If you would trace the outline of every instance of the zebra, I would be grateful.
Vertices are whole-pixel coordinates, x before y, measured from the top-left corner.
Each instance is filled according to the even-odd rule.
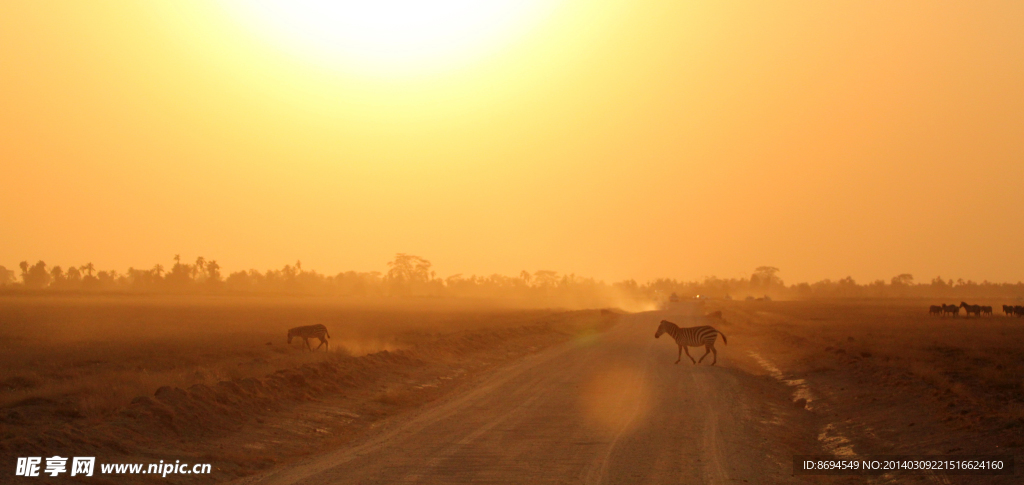
[[[931,305],[929,308],[929,315],[943,315],[944,313],[944,308],[941,306],[935,305]]]
[[[962,301],[960,307],[964,308],[964,309],[968,318],[972,313],[979,317],[981,316],[982,308],[980,305],[970,305]]]
[[[1010,305],[1002,305],[1002,308],[1006,316],[1013,316],[1014,312],[1014,307]]]
[[[955,317],[959,316],[960,307],[955,305],[950,305],[942,304],[943,314],[948,313]]]
[[[1016,305],[1013,308],[1013,312],[1015,316],[1020,317],[1024,317],[1024,306]]]
[[[302,338],[307,349],[313,352],[308,340],[311,338],[317,338],[321,341],[316,350],[325,345],[325,351],[329,351],[329,344],[327,339],[330,338],[327,328],[321,324],[315,325],[303,326],[292,328],[288,330],[288,343],[291,344],[293,338]]]
[[[993,307],[989,306],[982,306],[981,309],[982,314],[986,314],[990,316],[994,315],[993,314]]]
[[[713,361],[711,365],[715,365],[717,361],[717,352],[714,346],[715,341],[718,335],[722,336],[723,341],[727,346],[727,340],[725,335],[710,326],[701,326],[684,328],[680,328],[675,324],[666,320],[662,320],[654,338],[659,338],[662,334],[667,333],[674,338],[679,348],[679,354],[675,365],[680,362],[682,353],[685,351],[687,355],[695,365],[702,361],[709,353],[713,353]],[[699,347],[704,345],[706,352],[699,360],[694,360],[687,350],[689,346]]]

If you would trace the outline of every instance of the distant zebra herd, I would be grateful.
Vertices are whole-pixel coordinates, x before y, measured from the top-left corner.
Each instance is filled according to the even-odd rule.
[[[993,307],[989,306],[975,305],[968,304],[962,301],[959,305],[932,305],[929,309],[929,314],[944,317],[948,315],[955,317],[959,316],[961,307],[965,312],[967,318],[973,315],[979,317],[984,315],[993,316]],[[1009,316],[1024,317],[1024,306],[1018,305],[1003,305],[1002,308],[1005,316]]]

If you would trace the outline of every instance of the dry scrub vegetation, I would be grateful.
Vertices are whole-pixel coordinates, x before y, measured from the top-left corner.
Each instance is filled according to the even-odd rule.
[[[138,296],[82,297],[20,297],[3,297],[0,306],[0,457],[40,455],[86,450],[107,462],[118,456],[144,462],[147,455],[155,461],[184,452],[193,462],[198,454],[219,468],[212,481],[243,475],[281,459],[280,453],[303,453],[333,432],[332,439],[344,441],[337,415],[316,426],[300,423],[300,429],[312,429],[316,440],[282,447],[271,454],[225,452],[240,445],[225,437],[242,432],[243,423],[258,427],[275,412],[288,417],[290,409],[304,402],[347,396],[350,412],[341,418],[350,429],[371,422],[435,397],[469,373],[610,324],[614,317],[610,312],[494,309],[469,302],[420,299],[393,300],[386,306],[304,298],[215,298]],[[287,328],[319,323],[329,327],[331,352],[304,352],[299,339],[286,344]]]
[[[976,318],[928,316],[928,305],[939,303],[925,300],[879,301],[844,301],[737,303],[727,306],[727,316],[743,323],[764,353],[793,378],[806,378],[819,401],[819,409],[829,420],[843,423],[860,452],[941,453],[972,453],[1019,452],[1024,442],[1024,319],[1000,316]],[[997,306],[1006,301],[975,302]]]

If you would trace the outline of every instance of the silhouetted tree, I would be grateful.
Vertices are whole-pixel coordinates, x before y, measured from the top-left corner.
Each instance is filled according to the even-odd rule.
[[[434,274],[431,270],[431,262],[421,257],[403,253],[398,253],[393,261],[388,263],[389,269],[384,280],[393,291],[402,294],[408,294],[414,291],[417,286],[424,286],[433,279]]]
[[[67,286],[67,280],[63,271],[60,266],[54,266],[50,271],[51,281],[50,286],[56,288],[62,288]]]
[[[164,277],[164,281],[169,285],[180,288],[188,285],[193,282],[192,275],[193,271],[193,267],[187,264],[183,264],[182,265],[180,255],[176,254],[174,257],[175,263],[168,274]]]
[[[191,275],[192,279],[198,281],[200,276],[205,274],[205,258],[198,256],[195,264],[192,268],[192,273]]]
[[[99,279],[91,274],[95,269],[92,263],[88,263],[88,264],[81,267],[86,274],[82,279],[82,289],[93,290],[99,288]]]
[[[766,290],[774,286],[779,288],[785,284],[783,282],[777,275],[779,268],[771,266],[761,266],[756,268],[750,279],[750,288],[757,290]]]
[[[525,270],[522,270],[519,276],[519,278],[523,281],[525,285],[529,286],[531,279],[531,274]]]
[[[82,281],[82,276],[80,270],[74,266],[70,266],[67,271],[66,276],[67,282],[70,287],[72,287],[80,285]]]
[[[216,260],[212,260],[206,263],[205,268],[207,277],[207,281],[215,283],[220,282],[221,278],[220,267]]]
[[[904,273],[893,277],[891,280],[891,284],[894,286],[909,286],[913,284],[914,279],[913,275]]]
[[[533,273],[533,277],[534,285],[543,288],[555,286],[558,284],[557,272],[550,270],[539,270]]]
[[[15,282],[15,273],[12,271],[7,269],[3,266],[0,266],[0,286],[5,286]]]
[[[719,298],[760,289],[778,298],[941,297],[977,298],[995,296],[1014,299],[1024,295],[1024,284],[981,282],[935,278],[924,284],[916,284],[911,274],[901,274],[888,281],[876,280],[868,284],[858,284],[852,277],[786,286],[777,276],[778,268],[767,266],[758,267],[749,279],[707,277],[699,281],[681,281],[663,278],[641,284],[629,279],[609,285],[603,282],[570,274],[561,276],[555,271],[539,270],[532,274],[524,270],[516,277],[497,274],[482,276],[457,274],[444,279],[438,278],[429,260],[400,252],[388,265],[390,269],[385,276],[378,272],[360,273],[350,271],[327,276],[303,268],[301,261],[263,272],[253,270],[233,272],[224,281],[218,262],[199,257],[194,265],[183,264],[179,255],[175,255],[173,268],[167,274],[159,263],[149,270],[129,269],[123,276],[112,270],[96,271],[94,265],[71,266],[65,271],[59,266],[48,269],[43,260],[31,266],[25,261],[20,263],[22,287],[30,289],[119,289],[143,291],[183,290],[210,292],[223,290],[251,292],[278,292],[364,296],[395,294],[409,294],[493,298],[541,298],[567,305],[605,305],[612,301],[619,302],[624,297],[650,301],[664,300],[672,293],[687,297],[699,294]],[[0,266],[0,286],[15,283],[15,274]],[[196,285],[199,280],[208,284]]]
[[[99,271],[96,278],[99,287],[108,289],[113,287],[117,280],[118,276],[116,271],[111,270],[109,271]]]
[[[26,288],[35,289],[45,288],[50,282],[51,277],[46,268],[46,264],[42,261],[38,261],[35,265],[29,266],[28,261],[23,261],[18,265],[22,271],[21,277]]]

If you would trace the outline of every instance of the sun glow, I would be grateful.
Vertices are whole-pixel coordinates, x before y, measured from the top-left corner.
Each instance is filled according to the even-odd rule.
[[[435,1],[413,0],[335,1],[313,0],[222,0],[230,10],[269,42],[294,55],[313,63],[344,70],[368,71],[383,74],[419,73],[453,68],[503,48],[524,35],[554,9],[558,0],[447,0]]]

